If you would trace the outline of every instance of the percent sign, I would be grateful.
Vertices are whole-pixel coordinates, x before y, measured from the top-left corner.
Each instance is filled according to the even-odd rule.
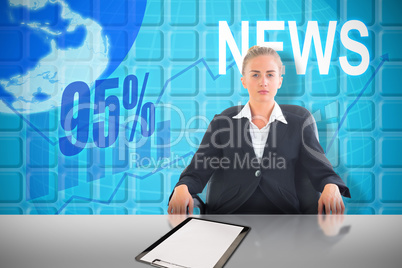
[[[150,73],[146,73],[145,75],[141,93],[139,97],[139,103],[137,105],[138,95],[138,80],[136,76],[129,80],[125,79],[124,84],[123,100],[123,104],[126,109],[133,109],[136,105],[137,108],[134,121],[129,140],[130,142],[133,141],[137,122],[139,117],[140,109],[141,111],[141,117],[145,120],[141,120],[141,135],[145,137],[149,137],[154,133],[155,125],[155,107],[153,103],[149,102],[145,103],[142,107],[142,103],[149,74]],[[130,99],[129,95],[130,93],[129,88],[137,90],[132,90],[131,98],[131,102],[126,101]],[[149,115],[149,119],[148,124],[146,123],[146,119]],[[131,86],[127,85],[126,86],[126,82],[131,84]],[[147,124],[150,128],[147,130]]]
[[[65,88],[62,98],[60,118],[62,128],[67,132],[71,132],[76,131],[76,135],[71,134],[59,138],[59,144],[60,150],[64,155],[69,156],[76,155],[84,149],[88,141],[90,123],[90,113],[92,106],[90,102],[91,97],[89,86],[84,82],[78,81],[70,84]],[[106,121],[93,122],[93,140],[97,147],[102,148],[110,147],[117,139],[119,134],[120,112],[120,102],[118,97],[114,95],[110,95],[106,98],[106,90],[119,88],[119,78],[113,78],[98,80],[95,83],[95,89],[93,109],[94,115],[105,114],[106,119],[106,112],[108,109],[107,132],[105,135]],[[123,107],[127,110],[133,110],[136,106],[136,111],[133,125],[130,136],[129,141],[133,141],[136,127],[138,119],[142,118],[141,123],[141,133],[144,137],[148,137],[153,134],[155,127],[155,107],[153,103],[149,102],[142,104],[149,73],[145,73],[142,89],[140,95],[138,95],[138,78],[134,75],[128,75],[125,79],[123,85]]]

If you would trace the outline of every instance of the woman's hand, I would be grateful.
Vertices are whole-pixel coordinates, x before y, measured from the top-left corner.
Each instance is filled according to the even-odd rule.
[[[170,214],[187,214],[187,208],[188,206],[188,211],[190,215],[193,214],[194,201],[188,190],[188,187],[185,185],[180,185],[175,188],[174,191],[173,195],[169,203],[168,212]]]
[[[323,210],[323,206],[325,206],[325,212],[328,216],[332,210],[332,214],[344,214],[345,208],[338,186],[334,184],[328,184],[326,185],[325,185],[324,189],[318,202],[318,214],[322,214]]]

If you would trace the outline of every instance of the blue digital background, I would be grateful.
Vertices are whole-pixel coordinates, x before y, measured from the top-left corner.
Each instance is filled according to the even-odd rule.
[[[231,55],[227,53],[228,70],[226,75],[218,76],[218,21],[227,21],[239,45],[241,21],[250,21],[250,46],[255,44],[255,22],[261,20],[285,20],[285,31],[271,31],[266,34],[267,41],[283,41],[284,51],[280,53],[286,67],[283,85],[277,96],[277,102],[302,105],[312,112],[316,119],[321,143],[335,169],[351,190],[352,198],[345,201],[348,214],[402,214],[402,158],[397,155],[402,150],[402,122],[398,117],[402,112],[402,53],[399,45],[402,41],[402,6],[399,1],[349,0],[326,1],[320,0],[264,1],[155,1],[112,1],[63,1],[72,10],[102,26],[102,34],[110,44],[107,66],[96,79],[119,78],[119,88],[106,91],[108,95],[116,95],[122,104],[123,94],[123,82],[127,75],[137,75],[139,91],[143,88],[145,74],[149,72],[142,103],[155,103],[155,132],[148,138],[143,137],[140,123],[136,125],[134,141],[128,144],[124,139],[131,134],[132,121],[128,119],[136,113],[136,108],[127,110],[120,106],[121,129],[116,143],[108,148],[96,148],[91,134],[84,150],[74,156],[65,156],[60,151],[58,139],[66,134],[60,124],[60,103],[48,111],[35,113],[18,109],[0,111],[0,214],[165,214],[169,196],[183,169],[189,161],[213,116],[229,106],[245,103],[248,98],[247,91],[241,86],[239,73]],[[0,80],[9,82],[0,84],[0,101],[10,106],[19,99],[18,92],[10,93],[5,87],[14,83],[13,76],[27,74],[49,51],[48,44],[53,38],[60,52],[83,45],[83,36],[89,34],[84,27],[77,27],[71,32],[67,31],[70,21],[65,22],[60,16],[60,7],[57,3],[33,10],[9,6],[6,0],[0,3]],[[318,21],[323,39],[330,20],[338,21],[329,75],[319,75],[315,54],[311,51],[306,75],[296,75],[287,23],[295,19],[302,37],[310,20]],[[360,56],[345,49],[339,40],[340,29],[345,22],[354,19],[362,21],[369,29],[369,38],[349,35],[363,43],[370,51],[370,67],[361,76],[348,76],[343,72],[338,59],[340,55],[347,55],[349,61],[356,64],[360,63]],[[72,68],[86,68],[95,73],[92,55],[81,54],[65,61]],[[38,21],[47,23],[49,30],[63,32],[56,37],[32,30],[25,23]],[[38,105],[54,96],[43,91],[34,92],[29,104]],[[107,116],[91,116],[90,122],[107,121]],[[54,81],[56,91],[63,87],[61,81]]]

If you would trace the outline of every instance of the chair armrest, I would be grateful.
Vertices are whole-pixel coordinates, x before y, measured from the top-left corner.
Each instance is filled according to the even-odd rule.
[[[311,183],[311,182],[308,177],[307,174],[302,171],[299,170],[295,172],[298,172],[298,176],[296,180],[296,190],[300,205],[300,210],[302,214],[317,214],[318,212],[318,201],[320,197],[321,193],[316,191]]]
[[[206,205],[200,197],[196,194],[192,195],[194,203],[194,208],[199,208],[200,212],[200,214],[205,214],[206,209]]]

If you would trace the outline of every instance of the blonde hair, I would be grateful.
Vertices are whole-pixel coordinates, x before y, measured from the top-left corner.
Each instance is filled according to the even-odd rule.
[[[253,46],[248,49],[248,50],[246,55],[243,60],[242,69],[242,75],[246,74],[245,73],[245,68],[248,62],[252,59],[258,56],[265,55],[269,55],[273,56],[278,66],[280,76],[282,73],[282,62],[280,57],[278,53],[272,48],[268,47],[257,46]]]

